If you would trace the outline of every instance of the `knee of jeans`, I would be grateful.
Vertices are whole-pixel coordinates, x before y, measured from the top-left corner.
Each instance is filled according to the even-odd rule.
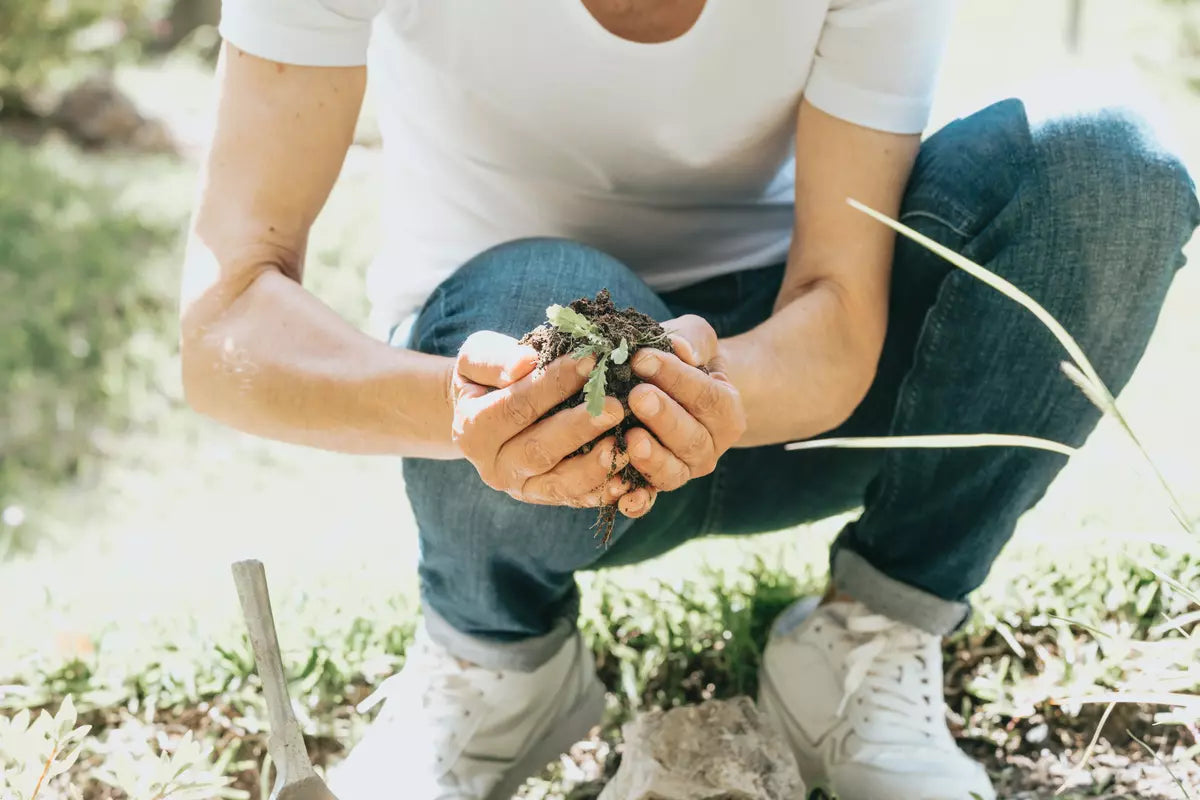
[[[1164,147],[1144,120],[1125,110],[1112,109],[1050,121],[1034,132],[1037,161],[1036,193],[1040,214],[1049,215],[1056,256],[1067,255],[1074,263],[1076,289],[1087,292],[1096,313],[1120,312],[1127,295],[1164,288],[1183,261],[1182,250],[1200,221],[1200,211],[1194,183],[1180,159]]]
[[[476,256],[461,267],[437,288],[416,319],[411,337],[413,349],[440,355],[454,355],[471,332],[492,330],[517,337],[544,321],[546,306],[556,302],[562,303],[609,286],[617,297],[617,288],[640,283],[625,265],[596,248],[566,239],[550,238],[526,238],[498,245]]]
[[[1048,213],[1066,215],[1086,227],[1096,240],[1136,242],[1151,248],[1160,243],[1172,251],[1182,248],[1200,221],[1200,205],[1197,201],[1195,184],[1181,160],[1163,144],[1152,127],[1141,117],[1127,109],[1113,108],[1049,121],[1034,132],[1041,177],[1051,203]]]
[[[526,563],[532,570],[566,573],[585,567],[601,555],[591,529],[596,517],[596,510],[536,505],[518,501],[484,484],[471,464],[464,460],[448,461],[404,459],[403,467],[406,489],[419,529],[423,564],[432,565],[454,562],[472,562],[471,569],[486,569],[499,563]]]

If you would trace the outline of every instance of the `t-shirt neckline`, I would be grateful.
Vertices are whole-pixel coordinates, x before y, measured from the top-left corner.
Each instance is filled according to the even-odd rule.
[[[591,13],[581,0],[565,0],[565,4],[571,7],[571,12],[586,34],[594,38],[603,45],[616,48],[622,48],[631,52],[641,52],[652,54],[680,48],[687,45],[688,41],[696,37],[711,16],[713,7],[720,0],[705,0],[698,16],[691,26],[680,35],[662,42],[638,42],[621,37],[605,28]]]

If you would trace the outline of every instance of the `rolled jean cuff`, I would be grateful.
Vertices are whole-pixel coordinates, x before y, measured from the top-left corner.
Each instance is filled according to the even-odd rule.
[[[839,546],[833,554],[831,566],[832,580],[837,590],[849,595],[872,611],[938,636],[944,636],[953,632],[965,623],[970,613],[970,605],[964,602],[947,600],[887,576],[854,551]]]
[[[490,670],[510,670],[522,672],[533,672],[552,658],[575,632],[575,626],[565,618],[560,618],[549,632],[539,636],[511,641],[495,641],[464,633],[456,629],[425,602],[423,606],[424,622],[427,633],[432,641],[443,647],[454,657]]]

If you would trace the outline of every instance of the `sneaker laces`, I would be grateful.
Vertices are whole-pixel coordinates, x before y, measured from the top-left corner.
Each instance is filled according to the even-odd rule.
[[[932,635],[884,616],[870,613],[860,606],[845,617],[844,626],[849,637],[860,642],[846,656],[842,698],[837,713],[842,716],[851,701],[867,706],[873,717],[882,720],[895,732],[897,728],[916,734],[923,740],[934,740],[939,732],[940,712],[934,705],[934,690],[929,674],[934,666],[928,662]],[[920,676],[918,683],[914,685],[914,676]]]
[[[471,665],[464,666],[460,661],[419,634],[407,653],[404,668],[381,683],[374,692],[356,706],[357,712],[365,714],[385,699],[389,701],[380,714],[382,720],[404,720],[406,729],[421,732],[420,741],[406,742],[406,747],[418,748],[443,770],[443,776],[449,776],[462,751],[489,710],[483,683],[479,678],[496,674]],[[416,715],[424,722],[419,726],[411,725]]]

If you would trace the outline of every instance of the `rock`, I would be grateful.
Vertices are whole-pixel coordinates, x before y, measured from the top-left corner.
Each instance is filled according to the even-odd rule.
[[[794,800],[805,797],[803,784],[790,749],[780,734],[773,730],[749,698],[741,697],[726,701],[711,700],[699,705],[645,712],[623,727],[624,752],[620,767],[598,800]]]
[[[168,133],[159,121],[145,119],[132,100],[117,87],[109,75],[101,74],[86,79],[65,93],[53,115],[53,120],[74,138],[86,146],[101,147],[126,147],[145,152],[171,152],[174,148]]]
[[[1031,728],[1025,735],[1025,741],[1032,745],[1041,745],[1049,738],[1050,730],[1049,725],[1042,723]]]

